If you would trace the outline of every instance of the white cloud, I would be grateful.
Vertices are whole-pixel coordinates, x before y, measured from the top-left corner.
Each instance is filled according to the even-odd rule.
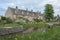
[[[14,3],[9,3],[6,5],[10,6],[14,6]]]
[[[52,4],[54,8],[55,12],[55,14],[59,14],[60,12],[60,0],[1,0],[0,4],[0,8],[8,9],[7,8],[8,6],[12,7],[16,7],[17,6],[21,9],[26,9],[27,8],[31,10],[31,9],[36,10],[40,10],[42,13],[44,10],[45,3],[46,4]]]

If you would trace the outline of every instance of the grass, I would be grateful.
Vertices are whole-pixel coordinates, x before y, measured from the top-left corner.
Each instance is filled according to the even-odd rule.
[[[15,27],[20,25],[16,23],[10,23],[8,24],[0,24],[0,27]]]
[[[0,27],[14,27],[22,25],[24,28],[36,27],[46,27],[48,25],[46,23],[42,22],[38,23],[22,23],[20,24],[16,23],[4,24],[0,24]],[[48,22],[54,24],[59,24],[59,22]]]
[[[25,23],[21,24],[15,23],[11,23],[9,24],[0,24],[0,27],[14,27],[22,25],[24,28],[36,27],[44,27],[48,25],[45,23]]]
[[[40,32],[36,31],[29,34],[24,35],[22,34],[16,33],[18,34],[12,35],[10,35],[0,36],[0,40],[60,40],[60,27],[53,27],[55,28],[48,29],[44,32],[42,31]],[[24,28],[37,27],[46,27],[48,25],[45,23],[24,23],[26,24],[21,24]],[[8,26],[13,27],[21,25],[16,23],[12,23],[10,24],[6,24],[0,25],[0,27],[10,27]]]
[[[48,29],[44,32],[38,32],[36,31],[32,33],[24,35],[22,34],[10,35],[3,36],[1,37],[0,35],[0,40],[60,40],[60,27],[56,27],[52,29]]]
[[[60,24],[60,22],[47,22],[49,23],[56,24]]]
[[[24,28],[28,28],[35,27],[46,27],[48,25],[45,23],[25,23],[27,24],[22,24]]]

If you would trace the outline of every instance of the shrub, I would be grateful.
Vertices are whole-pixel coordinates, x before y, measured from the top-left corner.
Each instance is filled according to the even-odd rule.
[[[13,22],[12,19],[8,18],[2,16],[0,22],[0,23],[4,24],[8,23],[12,23]]]
[[[8,18],[6,18],[6,23],[12,23],[13,22],[12,19]]]
[[[42,19],[34,18],[33,20],[36,22],[42,22],[43,20]]]
[[[1,16],[1,20],[6,20],[6,17]]]

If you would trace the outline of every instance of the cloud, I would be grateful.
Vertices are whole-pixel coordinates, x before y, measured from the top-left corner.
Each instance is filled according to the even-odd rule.
[[[60,0],[0,0],[0,13],[3,13],[1,14],[0,15],[4,15],[2,14],[5,13],[5,12],[8,7],[8,6],[16,8],[14,7],[18,6],[20,9],[24,9],[28,8],[29,10],[33,9],[35,11],[39,10],[40,11],[43,13],[44,12],[44,8],[45,4],[52,4],[54,8],[55,14],[59,14],[60,12]]]

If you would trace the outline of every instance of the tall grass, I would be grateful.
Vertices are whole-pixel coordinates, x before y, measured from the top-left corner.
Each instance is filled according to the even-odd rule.
[[[60,27],[56,27],[52,29],[48,29],[44,32],[38,32],[38,31],[28,34],[25,35],[21,34],[12,35],[0,36],[0,40],[60,40]]]

